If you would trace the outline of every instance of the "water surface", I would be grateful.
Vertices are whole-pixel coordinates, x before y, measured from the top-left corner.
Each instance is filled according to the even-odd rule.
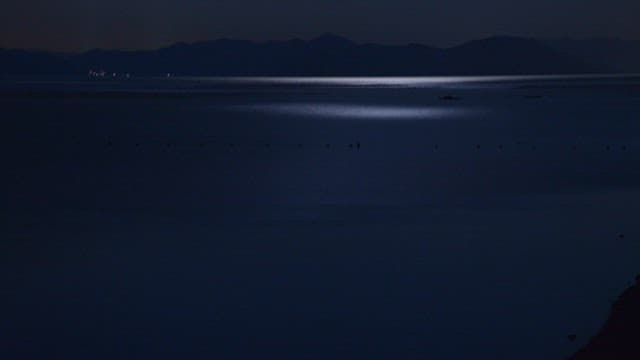
[[[12,357],[116,358],[123,357],[255,358],[562,359],[577,349],[603,322],[611,300],[632,280],[639,264],[640,156],[640,78],[615,76],[552,77],[307,79],[144,79],[89,81],[83,79],[1,80],[2,142],[8,200],[2,208],[2,306],[7,310],[0,328],[4,351]],[[578,342],[567,342],[567,334],[578,334]]]

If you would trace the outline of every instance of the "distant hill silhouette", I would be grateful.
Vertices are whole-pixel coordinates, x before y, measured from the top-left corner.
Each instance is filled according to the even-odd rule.
[[[78,70],[68,59],[66,59],[60,56],[37,51],[20,50],[0,49],[0,75],[5,74],[67,74]]]
[[[157,75],[169,73],[176,75],[195,76],[368,76],[465,75],[556,74],[614,72],[632,71],[635,62],[623,60],[629,52],[623,51],[614,56],[620,62],[602,61],[610,58],[597,51],[589,52],[590,42],[581,43],[564,40],[538,40],[513,37],[495,37],[467,42],[458,46],[444,49],[415,44],[396,46],[373,44],[359,44],[334,34],[326,34],[308,41],[296,39],[287,41],[256,42],[226,39],[188,44],[181,43],[155,50],[127,51],[95,50],[63,57],[45,53],[16,50],[0,50],[0,74],[86,73],[90,70],[104,70],[108,73],[129,73],[135,75]],[[607,47],[597,42],[593,47],[599,49]],[[621,48],[614,44],[610,48]]]
[[[591,39],[581,40],[559,39],[553,40],[542,40],[544,44],[564,53],[576,58],[580,58],[590,63],[600,67],[609,69],[613,72],[631,72],[640,73],[640,41],[625,40],[617,39]]]

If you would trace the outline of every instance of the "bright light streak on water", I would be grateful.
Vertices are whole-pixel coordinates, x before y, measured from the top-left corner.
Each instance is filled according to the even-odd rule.
[[[432,119],[454,117],[462,115],[471,111],[456,108],[426,107],[355,104],[309,103],[297,103],[295,104],[277,104],[255,105],[240,108],[240,110],[245,110],[281,115],[301,116],[310,117],[321,117],[353,119]]]
[[[347,87],[434,87],[446,85],[482,83],[506,83],[528,81],[543,81],[580,79],[585,80],[608,78],[626,78],[632,76],[627,74],[587,74],[585,75],[535,75],[513,76],[434,76],[412,77],[229,77],[225,78],[213,77],[182,78],[214,83],[274,85],[305,85]]]

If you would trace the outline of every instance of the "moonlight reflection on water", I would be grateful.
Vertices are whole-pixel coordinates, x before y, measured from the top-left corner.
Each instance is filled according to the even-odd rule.
[[[255,105],[248,107],[251,111],[262,112],[280,115],[305,116],[312,117],[346,118],[355,119],[390,119],[400,120],[421,119],[431,119],[455,117],[467,114],[471,110],[464,110],[457,108],[429,107],[417,107],[358,104],[313,103],[298,103],[294,104],[277,104]]]

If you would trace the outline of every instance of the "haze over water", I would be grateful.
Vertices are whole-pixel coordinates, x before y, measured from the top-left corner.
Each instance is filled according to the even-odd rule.
[[[8,310],[0,330],[9,335],[8,352],[13,355],[74,358],[111,358],[137,356],[207,358],[301,358],[562,359],[576,350],[603,323],[611,301],[632,279],[640,259],[640,189],[640,122],[640,78],[635,76],[424,78],[265,78],[223,79],[196,78],[87,80],[82,78],[0,81],[0,109],[8,200],[2,208],[1,305]],[[567,334],[578,334],[578,342],[567,342]]]

